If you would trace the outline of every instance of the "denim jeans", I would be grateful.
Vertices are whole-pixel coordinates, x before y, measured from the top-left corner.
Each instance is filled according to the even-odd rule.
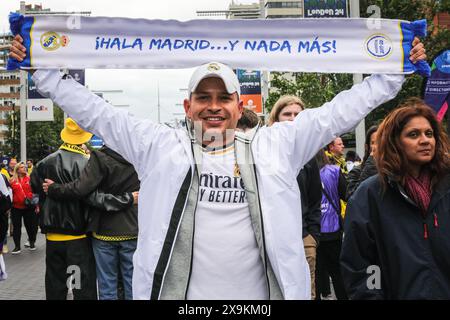
[[[122,275],[124,291],[126,300],[132,300],[132,286],[133,264],[133,255],[136,249],[137,244],[137,240],[115,241],[104,241],[93,238],[92,241],[96,263],[98,287],[99,293],[99,300],[117,300],[118,298],[117,292],[119,267]]]

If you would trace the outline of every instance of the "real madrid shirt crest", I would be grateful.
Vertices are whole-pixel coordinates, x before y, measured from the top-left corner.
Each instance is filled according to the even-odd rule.
[[[232,67],[258,70],[283,71],[350,73],[378,73],[405,74],[417,71],[427,74],[431,71],[425,61],[413,65],[408,58],[414,36],[426,36],[426,20],[411,22],[400,20],[378,19],[374,29],[370,19],[268,19],[242,20],[194,20],[183,22],[172,20],[154,20],[104,17],[79,17],[79,23],[74,27],[70,22],[73,17],[48,15],[24,16],[14,13],[10,15],[11,32],[22,36],[27,50],[27,56],[22,63],[9,58],[8,68],[66,68],[75,69],[98,68],[184,68],[193,67],[212,61],[219,61]]]

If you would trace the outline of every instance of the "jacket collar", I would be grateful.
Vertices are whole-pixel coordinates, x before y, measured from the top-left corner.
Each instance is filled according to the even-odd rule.
[[[440,180],[438,184],[435,187],[433,191],[431,201],[429,206],[429,210],[432,210],[437,204],[446,194],[450,193],[450,173],[447,173],[444,178]]]
[[[65,143],[63,143],[60,147],[59,149],[61,150],[65,150],[71,152],[81,154],[85,156],[87,156],[87,155],[83,148],[79,147],[81,146]]]
[[[432,192],[432,196],[428,211],[432,210],[437,204],[446,194],[450,192],[450,172],[442,179],[439,182],[434,188]],[[388,183],[392,188],[397,190],[407,202],[417,207],[416,203],[408,196],[404,188],[399,182],[394,180],[392,176],[388,176]]]

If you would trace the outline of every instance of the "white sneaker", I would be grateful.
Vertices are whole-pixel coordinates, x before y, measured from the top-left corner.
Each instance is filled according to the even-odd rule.
[[[30,242],[28,241],[23,245],[27,248],[31,247],[30,246]]]

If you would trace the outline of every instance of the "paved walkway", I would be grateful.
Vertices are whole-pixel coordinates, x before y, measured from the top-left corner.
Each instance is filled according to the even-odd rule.
[[[8,236],[8,247],[10,252],[3,255],[4,257],[8,279],[0,282],[0,300],[45,300],[45,237],[42,233],[37,234],[36,251],[31,251],[23,245],[27,239],[26,233],[22,233],[22,249],[20,254],[14,255],[10,253],[14,247],[14,243],[12,238]]]

